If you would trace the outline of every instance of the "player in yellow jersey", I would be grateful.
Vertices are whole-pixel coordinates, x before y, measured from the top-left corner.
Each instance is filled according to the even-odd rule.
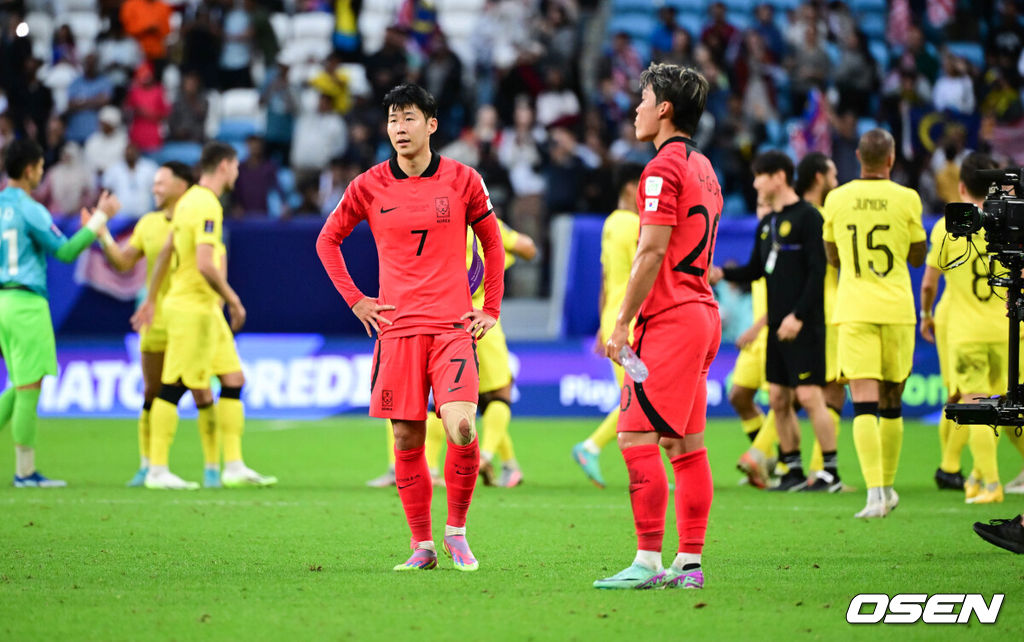
[[[107,232],[98,239],[108,263],[121,272],[130,271],[140,260],[145,259],[147,268],[147,283],[152,274],[158,256],[170,232],[173,209],[178,200],[193,183],[192,170],[183,163],[172,161],[162,165],[155,174],[152,189],[157,210],[144,216],[137,222],[127,243],[120,247]],[[133,487],[142,486],[149,467],[150,424],[149,417],[151,407],[160,389],[160,381],[167,339],[166,326],[162,310],[162,304],[170,282],[166,278],[155,298],[153,323],[139,336],[140,362],[143,380],[144,402],[140,413],[138,428],[140,459],[140,468],[127,485]]]
[[[888,180],[896,157],[893,137],[883,129],[872,129],[861,136],[856,153],[861,165],[861,177],[831,191],[826,199],[823,236],[829,262],[840,270],[834,322],[838,324],[838,358],[840,373],[849,380],[854,407],[854,442],[867,488],[867,505],[855,517],[884,517],[898,505],[898,495],[893,488],[902,442],[903,425],[901,399],[904,383],[911,370],[917,317],[907,262],[916,267],[923,264],[927,251],[926,235],[921,223],[921,200],[916,192]]]
[[[751,447],[741,455],[736,467],[745,474],[751,485],[761,489],[768,487],[771,470],[774,466],[772,461],[778,438],[774,422],[774,412],[770,410],[766,416],[755,403],[755,396],[758,390],[767,385],[765,368],[768,330],[767,325],[767,287],[764,277],[750,283],[753,325],[741,334],[736,343],[740,350],[734,367],[729,394],[729,401],[740,417],[741,425],[751,442]],[[759,220],[773,211],[766,201],[758,199],[756,214]]]
[[[506,340],[500,320],[483,338],[477,340],[476,351],[479,364],[480,386],[479,408],[482,415],[481,467],[479,472],[486,486],[513,487],[522,483],[522,472],[515,457],[513,444],[508,429],[511,417],[512,376]],[[428,412],[425,456],[435,486],[444,486],[443,477],[438,475],[438,463],[445,442],[443,424],[439,416]],[[517,257],[531,261],[538,251],[532,238],[513,229],[499,220],[505,254],[505,270],[511,267]],[[482,266],[475,237],[470,229],[467,233],[467,268],[471,282],[473,303],[475,307],[483,307],[484,291]],[[386,473],[367,482],[370,487],[387,487],[395,484],[394,465],[394,435],[389,422],[387,437],[389,456],[389,468]],[[501,460],[501,473],[497,476],[493,462],[496,454]]]
[[[276,478],[261,475],[246,466],[242,458],[241,442],[244,426],[244,411],[241,399],[244,377],[232,334],[244,324],[246,312],[239,298],[225,278],[222,236],[223,209],[218,198],[233,187],[238,175],[238,158],[233,146],[219,142],[210,142],[204,147],[200,161],[201,175],[198,184],[190,188],[177,202],[172,221],[172,232],[166,241],[154,270],[147,299],[135,317],[135,324],[150,325],[155,298],[165,276],[172,250],[177,261],[170,287],[164,299],[163,310],[167,323],[167,345],[161,379],[161,389],[151,411],[150,467],[144,483],[147,488],[166,489],[193,489],[199,485],[181,479],[168,470],[168,454],[178,423],[177,403],[187,390],[191,391],[198,408],[208,407],[215,403],[209,381],[216,375],[221,382],[221,394],[214,411],[207,416],[208,426],[200,419],[200,434],[210,436],[203,439],[204,456],[207,462],[203,483],[209,486],[266,486],[276,483]],[[224,469],[219,478],[218,436],[223,447]],[[230,328],[223,314],[224,301],[228,306],[232,321]]]
[[[623,300],[639,238],[640,222],[636,207],[636,193],[643,168],[635,165],[623,165],[619,170],[618,208],[606,218],[602,231],[601,259],[602,267],[602,288],[599,302],[600,314],[600,324],[594,347],[596,353],[603,357],[605,342],[615,325],[615,320]],[[601,488],[606,488],[599,464],[599,455],[604,446],[616,437],[617,422],[620,412],[617,404],[589,437],[572,448],[572,455],[574,460],[593,483]],[[613,370],[620,389],[624,383],[624,369],[612,361]],[[630,326],[630,342],[632,342],[632,329],[634,321]]]
[[[839,375],[838,358],[838,327],[833,321],[838,284],[838,269],[828,264],[825,275],[823,301],[826,326],[826,364],[825,385],[823,389],[827,408],[835,423],[837,439],[840,431],[842,409],[846,401],[845,380]],[[836,166],[833,161],[820,152],[812,152],[803,157],[797,167],[796,192],[813,205],[824,215],[824,203],[829,192],[838,186]],[[823,458],[820,445],[816,439],[809,464],[809,474],[822,469],[823,465]]]
[[[993,289],[988,283],[990,260],[982,234],[973,237],[970,244],[966,238],[955,239],[945,236],[944,220],[940,219],[932,233],[933,244],[926,279],[936,281],[935,269],[945,270],[946,286],[942,301],[947,302],[944,322],[929,323],[926,315],[934,298],[934,287],[926,300],[925,284],[922,285],[922,335],[945,333],[945,364],[952,399],[969,401],[981,397],[1004,394],[1007,388],[1008,349],[1007,345],[1006,292],[1004,288]],[[953,426],[948,429],[941,468],[936,474],[937,481],[952,468],[959,473],[959,461],[964,442],[969,440],[974,461],[974,470],[963,486],[967,503],[994,503],[1003,501],[1003,489],[999,481],[995,434],[986,426]],[[963,160],[960,172],[959,196],[962,201],[981,207],[988,193],[988,182],[977,178],[977,171],[999,168],[988,155],[972,153]],[[1012,429],[1003,431],[1020,451],[1023,445]],[[952,267],[963,258],[968,259],[965,264]]]

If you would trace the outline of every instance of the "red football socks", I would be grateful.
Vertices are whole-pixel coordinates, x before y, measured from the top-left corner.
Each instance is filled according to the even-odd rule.
[[[446,455],[444,471],[448,504],[448,514],[447,525],[459,528],[464,527],[479,471],[480,457],[478,441],[475,437],[472,442],[464,446],[457,445],[449,441]]]
[[[671,462],[675,473],[675,499],[680,553],[700,554],[703,547],[713,493],[712,477],[706,449],[701,449],[671,458]]]
[[[432,480],[424,453],[424,446],[407,450],[396,450],[395,474],[398,491],[411,532],[412,539],[416,542],[432,540],[431,523]]]
[[[664,533],[664,526],[668,497],[668,484],[658,444],[645,444],[625,449],[623,454],[629,475],[629,490],[638,541],[638,550],[661,551]]]

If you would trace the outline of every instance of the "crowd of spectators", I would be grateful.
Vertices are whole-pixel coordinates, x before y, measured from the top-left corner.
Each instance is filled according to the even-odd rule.
[[[326,57],[314,61],[290,59],[275,34],[271,18],[282,11],[348,11],[336,24],[353,24],[370,3],[263,0],[197,0],[168,4],[161,0],[98,1],[103,28],[91,45],[83,48],[72,28],[57,21],[46,62],[25,32],[25,10],[19,2],[0,2],[0,145],[17,136],[35,137],[46,150],[47,177],[36,196],[56,214],[73,214],[103,187],[116,189],[128,215],[141,215],[153,205],[147,190],[156,163],[176,143],[202,144],[210,135],[235,141],[244,162],[238,185],[226,206],[230,216],[322,216],[331,210],[353,176],[391,154],[379,105],[384,92],[402,79],[421,83],[440,100],[436,150],[478,168],[496,205],[509,222],[544,243],[552,214],[576,211],[606,212],[615,206],[613,171],[620,162],[646,162],[654,148],[635,140],[632,124],[639,72],[653,59],[698,67],[712,84],[706,113],[694,138],[713,160],[727,195],[727,215],[746,215],[754,209],[749,162],[761,148],[788,146],[806,118],[824,118],[827,133],[809,144],[833,155],[843,182],[859,172],[854,153],[859,127],[876,122],[888,126],[900,142],[896,178],[921,189],[933,209],[950,194],[951,171],[970,145],[1020,143],[1024,33],[1017,1],[959,2],[954,18],[941,27],[930,23],[924,0],[892,1],[909,9],[904,28],[891,29],[882,61],[845,2],[813,0],[781,13],[771,3],[759,4],[745,29],[731,23],[725,4],[710,3],[701,30],[686,30],[672,6],[655,4],[656,26],[644,40],[603,26],[598,0],[483,0],[470,36],[456,43],[441,29],[437,8],[428,0],[402,0],[376,51],[366,53],[352,34],[337,33]],[[241,87],[258,95],[259,129],[240,132],[208,127],[217,96]],[[928,150],[919,146],[915,113],[944,110],[950,122]],[[943,45],[950,37],[983,45],[984,61],[969,61]],[[72,77],[63,94],[51,88],[61,74]],[[313,72],[296,78],[295,67],[318,63]]]

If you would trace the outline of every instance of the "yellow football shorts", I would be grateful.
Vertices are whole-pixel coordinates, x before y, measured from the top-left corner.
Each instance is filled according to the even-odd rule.
[[[825,324],[826,337],[825,346],[826,351],[825,360],[826,365],[825,378],[825,382],[830,382],[837,381],[841,383],[845,383],[845,379],[841,376],[838,358],[838,326],[833,324]]]
[[[164,384],[173,384],[181,380],[188,389],[209,389],[212,376],[242,371],[233,335],[221,310],[212,307],[204,312],[186,311],[177,312],[167,318],[167,343],[162,378]]]
[[[975,393],[992,395],[997,394],[1005,394],[1007,389],[1008,348],[1005,342],[965,342],[952,345],[951,363],[955,366],[950,376],[952,376],[954,389],[962,394]]]
[[[941,378],[944,386],[952,393],[954,390],[952,378],[955,369],[955,365],[951,360],[951,352],[949,348],[948,337],[948,315],[944,314],[937,314],[935,317],[935,339]]]
[[[158,324],[154,324],[140,332],[140,351],[148,353],[162,353],[166,351],[167,341],[167,332],[166,323],[162,321]]]
[[[508,386],[512,381],[512,375],[509,363],[509,353],[504,332],[500,320],[476,343],[477,356],[479,363],[480,384],[479,389],[480,393],[492,392]]]
[[[909,375],[912,369],[916,324],[876,324],[856,322],[839,324],[838,337],[838,357],[841,376],[849,380],[871,379],[892,382],[903,382]]]
[[[752,343],[740,350],[735,363],[732,378],[732,384],[757,391],[765,382],[766,377],[765,373],[767,334],[762,334]]]

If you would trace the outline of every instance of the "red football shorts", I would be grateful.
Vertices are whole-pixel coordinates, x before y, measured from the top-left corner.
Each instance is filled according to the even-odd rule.
[[[648,368],[648,378],[642,383],[636,383],[627,375],[622,389],[617,430],[621,432],[657,432],[668,437],[679,437],[704,431],[706,423],[707,397],[707,375],[720,345],[721,325],[717,307],[695,302],[669,309],[639,323],[635,327],[633,348]]]
[[[464,329],[440,334],[426,334],[378,339],[372,366],[370,416],[402,420],[423,420],[427,419],[428,393],[432,388],[437,412],[446,402],[457,401],[478,402],[479,388],[479,371],[474,340]]]

